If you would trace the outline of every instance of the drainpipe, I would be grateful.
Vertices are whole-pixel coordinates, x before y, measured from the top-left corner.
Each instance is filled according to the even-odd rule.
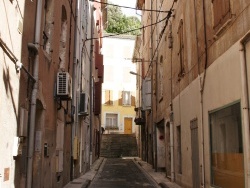
[[[94,44],[93,43],[94,27],[94,4],[92,4],[91,11],[91,41],[90,58],[90,70],[89,74],[90,72],[89,79],[89,86],[90,102],[90,117],[89,115],[90,119],[90,165],[92,165],[92,128],[93,130],[92,126],[93,122],[92,120],[93,110],[92,104],[93,102],[92,91],[93,82],[92,75],[93,58],[93,48]]]
[[[73,92],[72,101],[72,105],[73,105],[75,109],[75,113],[73,114],[72,115],[76,121],[74,121],[72,126],[71,129],[71,163],[70,176],[70,180],[72,181],[74,177],[74,161],[73,157],[74,141],[76,127],[78,123],[78,116],[77,97],[77,93],[76,84],[78,80],[77,73],[77,59],[78,57],[76,56],[78,48],[78,43],[76,42],[80,41],[78,39],[77,29],[78,19],[78,0],[76,0],[75,15],[75,23],[74,46],[74,57],[72,82],[72,94]],[[71,2],[72,4],[72,1]]]
[[[30,114],[30,120],[29,118],[30,124],[29,128],[28,149],[28,153],[27,172],[27,177],[26,186],[27,188],[31,188],[32,186],[32,176],[33,164],[34,144],[35,123],[36,115],[36,103],[38,88],[38,83],[39,63],[39,55],[38,55],[40,43],[41,23],[42,8],[43,8],[42,4],[42,0],[37,0],[36,10],[35,31],[35,40],[34,44],[29,43],[27,48],[31,51],[35,52],[35,56],[33,68],[33,75],[36,81],[33,85],[32,93],[31,97]]]
[[[203,112],[204,114],[203,105],[203,98],[206,75],[207,64],[208,60],[207,47],[207,41],[206,22],[206,13],[205,4],[205,0],[203,0],[203,26],[204,32],[205,58],[205,63],[203,79],[200,76],[200,72],[198,48],[198,36],[197,25],[196,26],[196,30],[197,48],[198,68],[199,85],[200,89],[200,101],[201,119],[201,140],[202,144],[201,161],[201,167],[200,165],[201,171],[201,186],[204,187],[205,187],[205,162],[204,155],[205,157],[204,140],[204,119]],[[196,9],[195,12],[195,24],[197,24],[196,16]],[[194,0],[194,6],[195,8],[195,3],[196,1]]]
[[[245,187],[250,187],[250,166],[249,159],[250,155],[249,150],[249,107],[248,86],[247,79],[248,79],[247,75],[247,71],[245,46],[246,43],[249,42],[250,38],[250,30],[240,41],[240,61],[241,67],[242,93],[242,97],[243,125],[243,131],[242,129],[243,134],[244,142],[243,140],[244,157],[244,161]]]
[[[173,58],[172,60],[173,54],[173,46],[172,29],[172,24],[170,21],[169,31],[170,29],[168,38],[169,40],[169,47],[171,50],[171,82],[170,93],[171,99],[170,110],[171,108],[170,117],[170,152],[171,170],[171,181],[173,182],[175,181],[175,177],[174,160],[174,140],[173,117],[173,103],[172,88],[173,84],[172,73],[172,68]]]
[[[154,119],[153,113],[154,109],[153,104],[153,99],[154,95],[153,90],[154,82],[153,77],[154,79],[153,64],[153,25],[152,27],[153,19],[153,12],[152,10],[151,12],[151,55],[151,63],[152,67],[151,76],[151,126],[153,126],[152,138],[152,142],[153,158],[152,156],[153,162],[153,168],[154,166],[156,173],[157,171],[157,165],[156,148],[156,128],[154,123]],[[151,1],[151,9],[153,10],[153,1]]]

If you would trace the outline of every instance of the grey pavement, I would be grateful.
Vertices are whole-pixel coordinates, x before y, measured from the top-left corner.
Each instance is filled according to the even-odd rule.
[[[114,182],[118,180],[118,183],[124,182],[124,187],[131,187],[132,183],[136,184],[137,183],[144,183],[144,187],[151,187],[174,188],[182,188],[176,184],[172,182],[166,177],[166,173],[162,172],[155,172],[151,165],[137,157],[129,158],[123,158],[126,159],[132,159],[122,165],[119,161],[114,161],[101,157],[93,163],[89,171],[79,178],[75,179],[63,188],[88,188],[86,187],[92,188],[99,187],[98,182],[95,182],[95,179],[99,179],[102,184],[105,185],[107,179],[112,181],[110,174],[107,174],[107,168],[112,167],[114,172],[116,170],[117,175],[122,177],[113,180],[113,187],[116,187]],[[125,169],[126,165],[130,167],[134,175],[134,177],[129,174]],[[136,181],[134,180],[129,184],[125,184],[125,182],[129,182],[125,178],[130,178],[132,180],[138,176]],[[146,179],[139,175],[142,171],[146,178]],[[135,170],[137,169],[132,165],[135,164],[141,171]],[[101,174],[102,170],[106,170],[106,175],[105,173]],[[105,164],[110,165],[105,168]],[[114,167],[119,167],[115,170]],[[136,187],[142,187],[140,186],[133,186]],[[133,163],[130,162],[133,161]]]

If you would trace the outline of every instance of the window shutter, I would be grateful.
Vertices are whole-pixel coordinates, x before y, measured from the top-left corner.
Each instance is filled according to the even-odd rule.
[[[105,104],[108,105],[109,103],[109,90],[105,90]]]
[[[105,104],[108,105],[113,105],[113,91],[111,90],[105,90]]]
[[[213,5],[214,22],[214,29],[217,30],[231,17],[230,6],[230,0],[214,0],[212,1]]]
[[[151,108],[151,79],[149,78],[147,78],[143,80],[142,87],[142,104],[143,110],[150,110]]]
[[[131,106],[136,106],[135,101],[135,96],[131,95]]]
[[[109,97],[110,105],[113,105],[113,92],[114,91],[110,90],[110,96],[109,94],[110,99]]]
[[[122,97],[123,95],[121,91],[119,91],[119,97],[118,102],[119,104],[117,105],[122,106]]]

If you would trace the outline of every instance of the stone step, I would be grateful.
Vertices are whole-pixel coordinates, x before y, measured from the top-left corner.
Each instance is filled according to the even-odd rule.
[[[131,156],[137,156],[138,154],[137,149],[137,145],[136,138],[134,134],[105,134],[103,135],[102,136],[102,140],[101,145],[100,154],[102,157],[106,157],[108,158],[126,156],[126,157]]]

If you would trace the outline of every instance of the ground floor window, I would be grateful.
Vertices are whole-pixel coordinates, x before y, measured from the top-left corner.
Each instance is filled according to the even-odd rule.
[[[209,114],[210,124],[211,156],[211,181],[212,185],[225,188],[244,187],[244,175],[243,152],[242,138],[241,119],[241,112],[240,103],[236,103],[228,107],[216,111]]]
[[[106,115],[106,124],[105,129],[108,130],[114,130],[118,129],[118,114],[108,113]]]

